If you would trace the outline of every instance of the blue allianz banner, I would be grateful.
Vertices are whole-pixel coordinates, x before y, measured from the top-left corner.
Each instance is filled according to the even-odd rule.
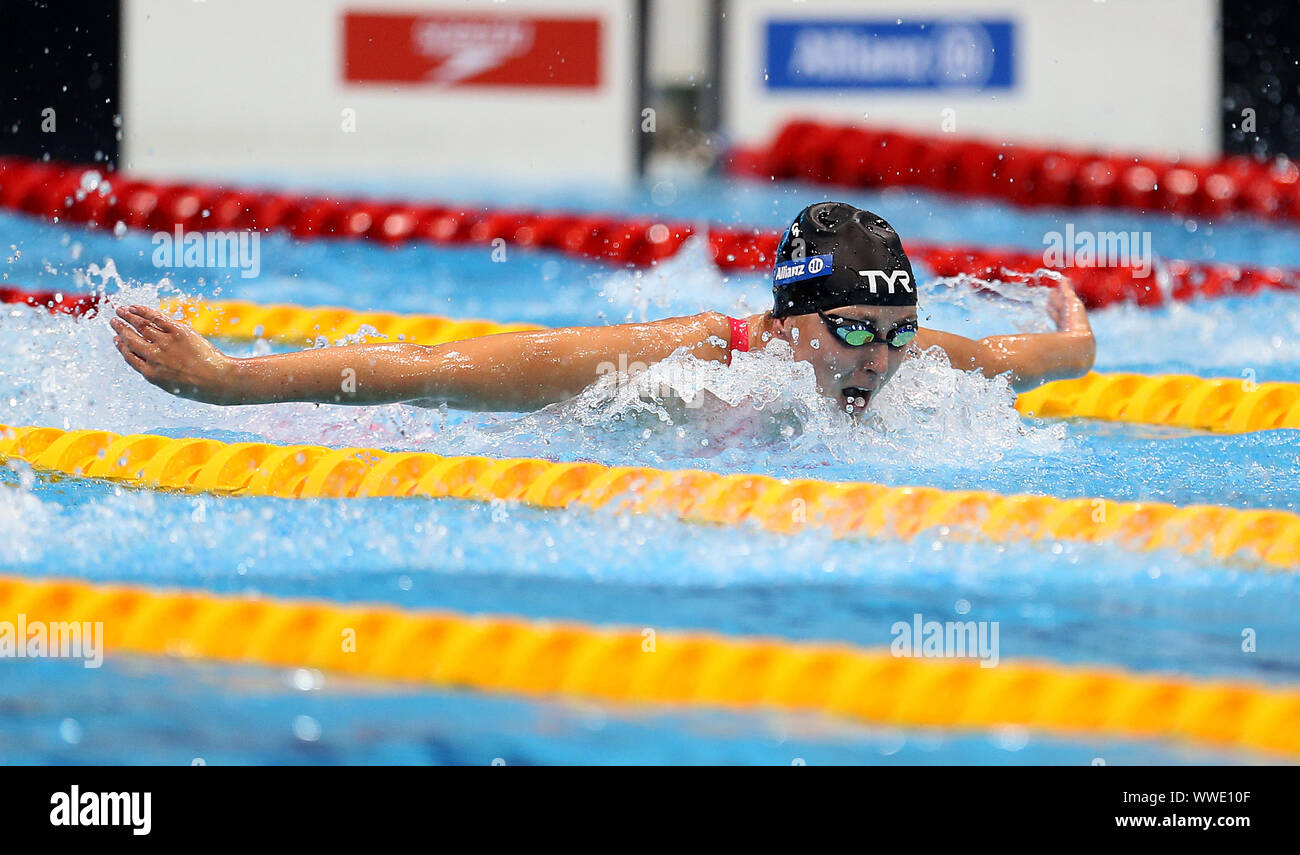
[[[1009,20],[974,20],[964,19],[897,22],[893,20],[769,20],[766,33],[766,84],[768,89],[1010,89],[1014,84],[1015,24]]]

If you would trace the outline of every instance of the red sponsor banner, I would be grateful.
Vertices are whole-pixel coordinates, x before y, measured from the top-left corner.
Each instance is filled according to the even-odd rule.
[[[417,83],[440,87],[469,86],[595,88],[599,86],[601,20],[594,18],[563,18],[514,15],[467,15],[447,13],[410,14],[346,12],[344,16],[344,81],[351,83],[404,84]]]

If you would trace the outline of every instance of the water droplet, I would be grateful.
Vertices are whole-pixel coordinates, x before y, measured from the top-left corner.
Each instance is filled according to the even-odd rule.
[[[59,733],[61,738],[67,743],[71,745],[78,745],[82,740],[84,731],[81,725],[74,718],[64,718],[59,725]]]
[[[307,715],[298,715],[293,719],[292,727],[295,737],[304,742],[315,742],[320,739],[322,731],[321,726],[317,720]]]

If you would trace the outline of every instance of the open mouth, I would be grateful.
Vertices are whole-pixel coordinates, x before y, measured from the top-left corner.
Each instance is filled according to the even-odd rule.
[[[858,387],[844,387],[842,390],[842,398],[847,409],[858,411],[865,410],[869,403],[872,392]]]

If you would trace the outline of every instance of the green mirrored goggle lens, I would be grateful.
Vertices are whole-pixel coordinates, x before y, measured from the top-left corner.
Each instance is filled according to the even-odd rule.
[[[889,343],[892,347],[899,348],[903,347],[912,342],[918,332],[913,328],[903,328],[895,331],[893,336]]]
[[[858,347],[873,343],[876,339],[876,331],[870,327],[854,326],[841,326],[834,329],[836,335],[849,346]],[[902,327],[892,331],[892,336],[887,342],[891,347],[898,348],[904,347],[914,339],[917,331],[914,327]]]
[[[875,336],[872,330],[860,328],[853,328],[851,329],[843,329],[837,330],[837,334],[846,344],[856,347],[870,343],[874,340]]]

